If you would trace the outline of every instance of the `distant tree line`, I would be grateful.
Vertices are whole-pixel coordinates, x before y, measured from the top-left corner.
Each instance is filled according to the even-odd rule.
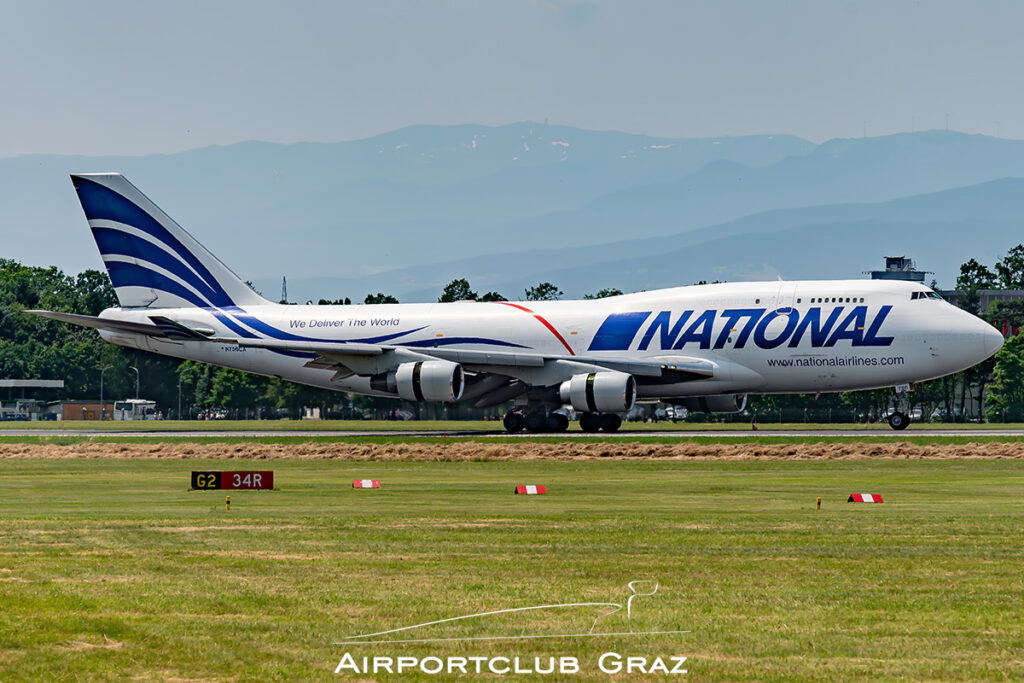
[[[320,406],[322,414],[385,413],[399,405],[396,400],[347,395],[229,369],[176,359],[104,343],[92,329],[47,320],[23,313],[26,308],[39,308],[91,315],[118,304],[107,274],[92,269],[71,277],[56,268],[28,267],[13,260],[0,259],[0,378],[64,379],[65,389],[39,390],[32,395],[46,399],[99,397],[101,377],[106,400],[135,396],[137,367],[141,397],[156,400],[167,416],[177,416],[180,395],[182,417],[221,408],[240,418],[286,413],[297,417],[304,406]],[[1024,336],[1011,336],[995,358],[958,374],[917,385],[910,396],[911,408],[920,410],[922,419],[960,420],[982,415],[991,421],[1024,421]],[[956,283],[959,306],[1002,328],[1024,328],[1024,300],[997,301],[986,311],[979,310],[981,290],[1024,289],[1024,245],[1017,245],[990,268],[972,258],[962,265]],[[812,395],[751,396],[747,413],[759,420],[799,420],[803,414],[820,421],[826,414],[878,420],[887,410],[894,392],[888,390]],[[443,287],[438,302],[508,300],[493,290],[479,295],[465,278],[456,278]],[[564,292],[551,282],[541,282],[522,291],[527,301],[557,300]],[[364,296],[365,304],[399,303],[394,296],[379,292]],[[606,288],[583,297],[590,300],[621,295],[621,289]],[[319,299],[320,305],[351,305],[348,297],[333,300]],[[469,415],[463,407],[446,407],[449,416]],[[747,417],[695,417],[691,419],[751,419]]]

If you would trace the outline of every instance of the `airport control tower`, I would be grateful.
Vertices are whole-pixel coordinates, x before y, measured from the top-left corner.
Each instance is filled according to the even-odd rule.
[[[909,258],[904,256],[887,256],[885,259],[885,269],[881,270],[865,271],[870,273],[871,279],[876,280],[901,280],[922,283],[924,283],[925,275],[930,273],[930,271],[920,271],[915,269],[913,261]]]

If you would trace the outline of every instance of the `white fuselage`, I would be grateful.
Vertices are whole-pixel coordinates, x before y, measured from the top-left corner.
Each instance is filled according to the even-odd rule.
[[[984,321],[942,300],[926,296],[923,285],[898,281],[822,281],[727,283],[674,288],[594,300],[499,303],[474,302],[340,306],[268,305],[239,308],[109,309],[101,317],[144,323],[157,314],[189,327],[214,329],[216,337],[308,340],[392,345],[413,350],[431,348],[545,355],[552,359],[543,367],[504,365],[500,372],[538,386],[557,384],[584,367],[587,359],[654,360],[702,359],[715,367],[713,377],[670,383],[640,383],[640,400],[735,393],[809,393],[879,388],[937,378],[969,367],[992,355],[1003,341],[999,333]],[[162,354],[283,378],[313,386],[376,395],[367,376],[357,375],[333,381],[334,371],[305,366],[316,354],[254,348],[204,341],[175,342],[147,336],[102,331],[105,340]]]

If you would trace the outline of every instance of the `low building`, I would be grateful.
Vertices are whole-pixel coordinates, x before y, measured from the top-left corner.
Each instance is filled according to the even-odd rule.
[[[38,420],[45,411],[46,402],[35,399],[28,399],[23,398],[16,401],[0,403],[0,420],[5,421],[31,421]]]
[[[95,400],[63,400],[51,402],[46,407],[44,419],[57,420],[97,420],[112,419],[114,412],[114,403],[101,403]]]
[[[978,289],[977,293],[979,300],[979,313],[987,313],[991,305],[996,302],[1003,301],[1014,301],[1024,299],[1024,290],[1020,289]],[[940,290],[939,293],[944,299],[955,305],[959,305],[964,293],[957,290]]]

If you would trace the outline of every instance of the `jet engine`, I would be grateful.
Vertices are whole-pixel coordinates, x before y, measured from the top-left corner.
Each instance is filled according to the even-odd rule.
[[[371,386],[375,389],[397,393],[400,398],[411,401],[425,401],[456,402],[461,399],[465,385],[463,368],[460,364],[443,360],[402,363],[393,371],[371,378]]]
[[[746,394],[738,394],[736,395],[725,395],[694,397],[686,398],[683,403],[687,410],[692,412],[715,413],[737,413],[743,411],[745,407],[747,398]]]
[[[572,405],[575,410],[581,412],[624,412],[630,410],[634,405],[637,393],[636,382],[632,375],[613,371],[603,371],[594,373],[576,375],[561,384],[559,391],[561,400]]]

